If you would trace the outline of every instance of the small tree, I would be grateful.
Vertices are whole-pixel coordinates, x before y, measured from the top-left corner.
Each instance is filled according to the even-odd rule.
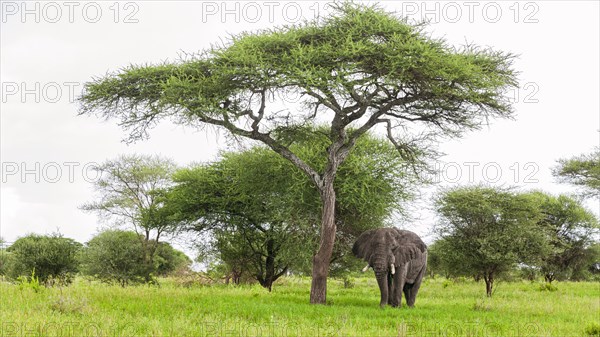
[[[166,189],[172,184],[171,176],[176,167],[172,161],[155,156],[129,155],[108,161],[93,168],[102,175],[94,184],[96,190],[100,196],[100,200],[83,205],[83,210],[96,212],[107,220],[115,224],[133,228],[142,246],[144,259],[142,264],[146,269],[146,281],[150,281],[150,275],[154,267],[154,258],[158,243],[163,234],[173,227],[173,222],[164,207]]]
[[[145,255],[143,247],[138,234],[130,231],[114,230],[108,230],[100,233],[87,242],[85,248],[82,252],[80,259],[81,263],[81,270],[84,275],[92,276],[108,283],[115,282],[119,283],[123,287],[131,283],[138,283],[146,281],[148,276],[148,270],[144,260]]]
[[[538,191],[529,194],[531,198],[537,202],[537,206],[542,215],[540,225],[546,228],[549,234],[550,251],[542,257],[540,267],[546,281],[551,282],[556,279],[567,279],[574,275],[580,274],[587,268],[586,263],[589,258],[588,249],[594,241],[594,234],[598,233],[599,223],[595,216],[577,200],[567,196],[561,195],[557,197]]]
[[[429,276],[433,279],[436,275],[441,275],[447,278],[451,275],[451,269],[448,268],[449,264],[446,260],[444,254],[448,252],[443,248],[444,241],[441,239],[434,242],[427,247],[427,272]]]
[[[1,236],[0,239],[0,276],[7,275],[10,257],[10,253],[6,251],[5,246],[5,241]]]
[[[50,278],[57,279],[62,283],[71,283],[71,276],[78,271],[78,261],[77,256],[82,245],[74,240],[62,237],[60,234],[44,235],[31,234],[17,239],[7,250],[11,256],[11,261],[9,271],[9,276],[16,278],[20,276],[25,277],[30,277],[33,272],[40,282],[46,283]]]
[[[211,125],[222,128],[235,137],[245,137],[262,143],[288,160],[305,174],[320,196],[320,231],[318,248],[312,259],[311,303],[325,304],[327,278],[337,230],[335,217],[336,195],[334,185],[338,171],[360,138],[369,130],[379,128],[407,160],[416,166],[423,148],[419,143],[435,141],[441,137],[458,137],[466,131],[479,128],[491,117],[509,118],[512,111],[506,92],[517,83],[512,67],[513,55],[470,45],[460,49],[448,46],[445,41],[428,36],[421,25],[409,25],[406,20],[373,5],[367,6],[348,2],[333,5],[331,16],[293,25],[251,33],[243,33],[185,60],[157,65],[132,66],[87,83],[81,99],[81,114],[98,114],[104,118],[117,118],[123,127],[131,131],[128,139],[132,141],[148,137],[148,129],[164,118],[186,125],[200,127]],[[304,126],[313,125],[328,120],[327,132],[328,146],[321,155],[325,164],[321,166],[312,166],[291,149],[290,145],[300,137],[306,137]],[[284,97],[288,93],[299,94],[299,104],[271,103],[273,97]]]
[[[581,195],[584,197],[600,198],[600,148],[598,148],[590,154],[585,154],[567,159],[562,159],[558,160],[558,166],[553,169],[552,173],[560,182],[572,184],[581,187]]]
[[[5,275],[9,275],[9,270],[11,262],[11,253],[7,251],[3,248],[0,248],[0,275],[5,276]]]
[[[156,274],[162,276],[166,276],[172,273],[177,272],[189,270],[192,260],[184,253],[172,247],[169,243],[165,242],[160,242],[158,245],[155,258]]]
[[[453,188],[444,192],[436,199],[436,206],[440,221],[435,227],[443,243],[440,247],[442,257],[450,271],[469,276],[481,276],[485,280],[487,296],[492,296],[494,281],[501,274],[514,268],[518,262],[535,264],[547,250],[548,233],[539,224],[541,217],[536,204],[529,196],[519,194],[507,189],[476,186]]]

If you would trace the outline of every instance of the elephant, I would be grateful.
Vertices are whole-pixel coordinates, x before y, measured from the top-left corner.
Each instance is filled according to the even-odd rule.
[[[393,228],[380,228],[366,231],[359,236],[353,246],[352,251],[355,256],[364,260],[369,264],[363,269],[364,273],[369,267],[373,268],[381,294],[380,306],[384,307],[388,304],[394,307],[401,307],[402,293],[404,293],[408,307],[413,307],[423,278],[425,274],[427,261],[427,247],[418,235],[410,231]]]

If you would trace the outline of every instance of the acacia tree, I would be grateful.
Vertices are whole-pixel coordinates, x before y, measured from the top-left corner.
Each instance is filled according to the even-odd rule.
[[[581,195],[584,197],[600,198],[600,148],[597,148],[594,152],[573,157],[569,159],[562,159],[558,160],[558,166],[553,169],[552,174],[561,182],[572,184],[582,188]]]
[[[171,177],[176,167],[172,161],[155,156],[133,155],[124,155],[114,160],[110,160],[92,168],[100,174],[100,179],[94,182],[94,186],[99,196],[99,200],[82,205],[81,208],[86,211],[96,212],[107,221],[134,229],[141,243],[144,255],[143,259],[146,270],[146,281],[150,281],[153,269],[153,261],[159,240],[164,233],[173,227],[175,223],[164,206],[167,189],[172,185]]]
[[[318,191],[321,201],[320,244],[313,258],[310,302],[325,304],[328,269],[336,235],[334,180],[338,170],[360,137],[372,128],[380,128],[408,161],[418,162],[419,152],[418,140],[431,141],[440,136],[460,136],[464,131],[478,128],[491,117],[511,117],[511,108],[506,91],[516,84],[511,54],[470,46],[453,48],[440,39],[433,39],[426,34],[422,25],[411,25],[405,20],[374,5],[368,6],[351,3],[336,4],[330,16],[309,21],[302,24],[240,34],[184,60],[156,65],[132,66],[86,83],[81,98],[81,114],[96,114],[104,118],[116,118],[123,127],[130,131],[128,141],[134,141],[148,136],[148,129],[164,118],[181,124],[201,127],[208,124],[224,128],[235,137],[241,136],[263,143],[288,160],[305,173]],[[290,145],[305,126],[328,120],[327,136],[329,144],[323,155],[327,162],[321,167],[311,166],[290,149]],[[283,106],[273,99],[283,93],[299,93],[300,103]]]
[[[514,267],[517,263],[536,264],[548,250],[547,242],[548,232],[539,224],[542,218],[538,205],[530,196],[516,193],[508,189],[475,186],[449,189],[441,194],[436,201],[436,207],[440,220],[435,229],[440,237],[437,246],[441,259],[451,273],[479,277],[485,279],[487,296],[492,296],[494,281],[498,276]]]

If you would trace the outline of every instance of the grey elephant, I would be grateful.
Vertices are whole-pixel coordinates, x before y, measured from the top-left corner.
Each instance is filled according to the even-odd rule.
[[[394,307],[401,306],[403,292],[408,306],[413,307],[423,278],[426,270],[427,256],[427,247],[418,235],[410,231],[393,228],[380,228],[366,231],[359,236],[353,246],[352,251],[355,256],[364,260],[368,263],[363,272],[372,266],[381,294],[380,306],[384,307],[387,303]]]

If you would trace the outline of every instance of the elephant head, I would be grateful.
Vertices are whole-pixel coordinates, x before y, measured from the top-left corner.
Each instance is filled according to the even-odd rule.
[[[354,255],[364,260],[369,264],[363,271],[372,266],[381,294],[380,306],[390,305],[397,306],[401,303],[402,292],[404,292],[409,306],[413,306],[426,266],[426,246],[417,234],[409,231],[392,228],[382,228],[366,231],[358,237],[352,249]]]

